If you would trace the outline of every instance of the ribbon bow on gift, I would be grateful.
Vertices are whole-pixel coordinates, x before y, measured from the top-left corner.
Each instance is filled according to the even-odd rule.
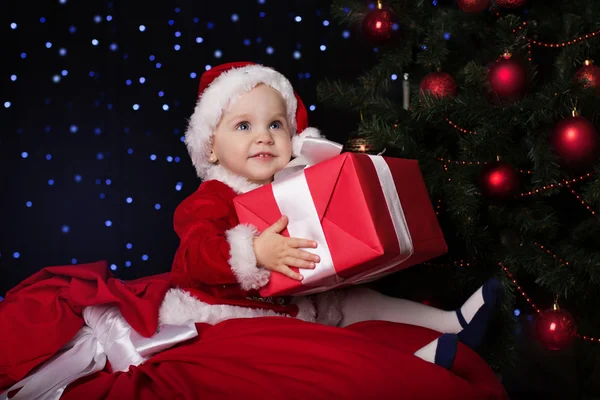
[[[344,145],[322,138],[309,137],[304,139],[299,156],[287,164],[282,170],[275,174],[274,181],[281,180],[299,171],[339,155]]]

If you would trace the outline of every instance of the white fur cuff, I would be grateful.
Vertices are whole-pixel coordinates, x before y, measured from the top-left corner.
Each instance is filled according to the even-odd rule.
[[[299,157],[301,152],[303,143],[305,138],[311,137],[316,138],[321,138],[322,136],[317,128],[307,127],[299,134],[294,135],[292,139],[292,155],[295,157]]]
[[[211,305],[201,301],[183,289],[177,288],[171,288],[166,294],[159,310],[159,324],[181,325],[186,324],[190,319],[196,323],[206,323],[214,325],[226,320],[241,318],[272,317],[290,317],[290,315],[283,313],[278,313],[269,309],[257,309],[246,307],[218,304]],[[292,303],[297,305],[299,309],[296,318],[308,322],[315,322],[315,309],[311,301],[305,297],[297,297],[292,300]]]
[[[258,235],[258,231],[254,226],[247,224],[240,224],[229,230],[226,233],[227,240],[230,246],[230,256],[229,263],[233,272],[241,286],[242,289],[246,291],[253,289],[258,289],[266,285],[270,278],[270,271],[257,266],[257,262],[253,246],[253,239]]]

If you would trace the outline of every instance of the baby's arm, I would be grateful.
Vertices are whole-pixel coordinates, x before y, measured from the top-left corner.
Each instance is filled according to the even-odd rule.
[[[258,234],[256,228],[250,225],[242,224],[234,226],[232,222],[236,220],[233,208],[217,195],[197,192],[183,201],[175,211],[174,228],[180,239],[180,244],[175,256],[175,263],[172,273],[173,283],[183,287],[192,287],[199,284],[214,285],[240,284],[243,290],[257,289],[267,284],[270,277],[270,271],[264,268],[258,267],[253,248],[253,240]]]

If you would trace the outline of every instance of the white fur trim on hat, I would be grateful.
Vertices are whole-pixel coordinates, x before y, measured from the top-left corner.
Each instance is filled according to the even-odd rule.
[[[301,152],[304,140],[308,137],[321,138],[322,136],[317,128],[308,127],[302,131],[299,135],[294,135],[292,139],[292,155],[295,157],[299,157]]]
[[[230,256],[229,263],[234,274],[242,289],[246,291],[253,289],[257,290],[267,284],[270,278],[270,270],[263,268],[257,266],[257,262],[253,246],[253,239],[258,235],[258,231],[254,226],[247,224],[240,224],[226,231],[226,237],[230,247]]]
[[[190,120],[185,136],[185,141],[193,164],[199,177],[205,181],[208,174],[208,170],[215,166],[208,161],[212,143],[212,136],[224,112],[239,95],[250,91],[259,84],[265,84],[276,90],[282,95],[287,107],[287,117],[291,134],[296,135],[296,116],[297,102],[292,85],[287,78],[273,69],[260,65],[251,65],[238,68],[233,68],[222,73],[210,84],[200,96]]]
[[[292,317],[290,315],[276,312],[272,310],[266,309],[245,307],[229,305],[209,304],[201,301],[183,289],[177,288],[173,288],[168,290],[161,304],[159,311],[159,324],[181,325],[192,319],[196,323],[207,323],[213,325],[226,320],[238,318],[252,318],[268,316]],[[298,305],[298,311],[297,318],[307,322],[315,322],[315,308],[311,301],[304,297],[292,298],[292,303]]]

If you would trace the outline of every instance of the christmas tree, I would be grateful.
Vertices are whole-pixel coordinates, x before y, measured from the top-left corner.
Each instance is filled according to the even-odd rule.
[[[578,356],[582,394],[591,391],[592,374],[600,359],[600,316],[596,312],[600,304],[600,224],[595,210],[600,204],[600,173],[597,155],[598,134],[595,128],[600,110],[600,68],[592,63],[600,51],[600,3],[587,1],[481,0],[435,1],[386,0],[369,4],[361,0],[335,0],[331,10],[338,23],[351,29],[376,53],[376,65],[354,81],[323,81],[318,86],[319,99],[331,109],[337,108],[357,118],[355,127],[345,149],[418,160],[449,247],[449,254],[428,264],[413,267],[379,282],[380,289],[394,295],[424,300],[449,309],[493,274],[503,279],[507,292],[500,312],[488,334],[482,354],[499,373],[518,362],[513,343],[518,310],[531,314],[536,343],[547,352],[571,351]]]

